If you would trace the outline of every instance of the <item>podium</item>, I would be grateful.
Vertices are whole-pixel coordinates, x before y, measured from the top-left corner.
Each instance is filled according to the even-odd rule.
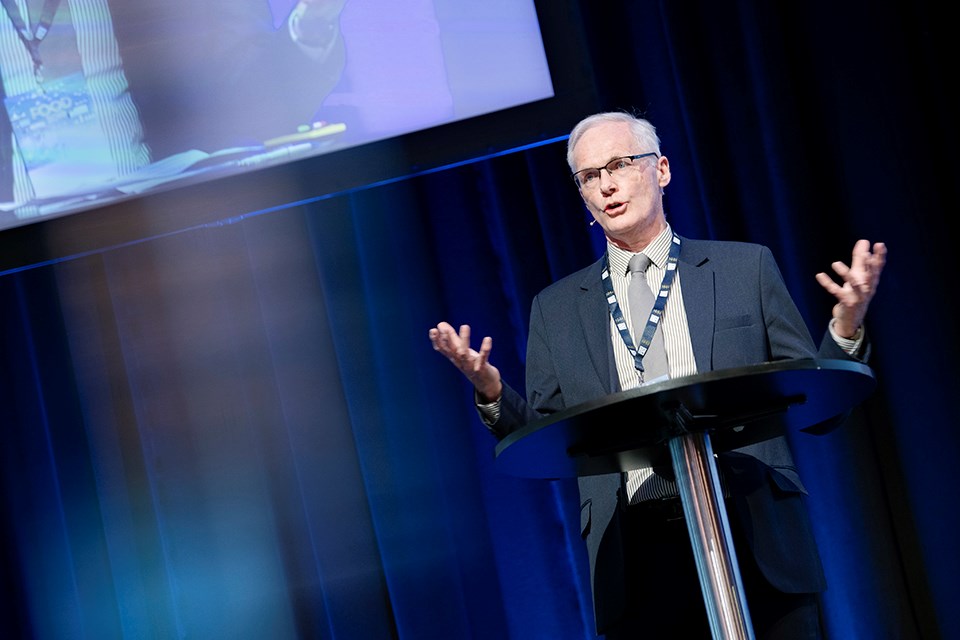
[[[831,422],[868,397],[877,384],[870,368],[854,361],[821,359],[778,361],[666,380],[587,402],[526,425],[500,441],[495,450],[495,469],[519,477],[553,479],[610,473],[671,464],[676,478],[713,638],[754,639],[713,455],[793,432],[824,434],[834,426]]]

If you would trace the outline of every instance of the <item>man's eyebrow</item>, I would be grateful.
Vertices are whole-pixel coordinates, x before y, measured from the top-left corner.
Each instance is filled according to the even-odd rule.
[[[614,155],[609,157],[602,165],[585,167],[583,169],[579,169],[578,172],[589,169],[602,169],[606,167],[606,165],[615,160],[628,157],[634,154],[620,154],[618,155]]]

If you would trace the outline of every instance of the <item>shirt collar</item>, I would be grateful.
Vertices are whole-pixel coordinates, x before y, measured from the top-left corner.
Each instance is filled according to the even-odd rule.
[[[660,269],[664,269],[668,259],[673,233],[668,223],[664,230],[645,247],[641,252],[647,255],[655,266]],[[610,271],[621,277],[625,277],[627,272],[630,259],[637,252],[630,252],[620,248],[608,241],[607,248]]]

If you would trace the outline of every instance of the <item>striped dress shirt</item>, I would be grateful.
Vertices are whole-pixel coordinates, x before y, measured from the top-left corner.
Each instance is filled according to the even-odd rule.
[[[697,373],[696,364],[683,301],[681,277],[679,269],[675,276],[658,330],[663,332],[664,344],[670,377],[674,378]],[[632,504],[647,500],[678,496],[676,483],[648,468],[627,472],[625,480],[627,493]],[[632,328],[627,292],[631,276],[628,267],[630,259],[634,254],[609,243],[607,247],[612,285],[627,326]],[[647,283],[652,291],[659,291],[665,272],[673,233],[669,225],[642,252],[650,258],[651,263],[646,272]],[[640,377],[633,360],[611,316],[610,330],[616,366],[621,389],[626,390],[641,386]],[[634,335],[634,343],[638,341],[638,336]]]
[[[74,73],[82,73],[110,150],[117,177],[125,175],[150,163],[150,154],[145,143],[138,112],[129,91],[114,33],[114,28],[107,0],[61,0],[52,26],[38,48],[44,63],[44,78],[48,81]],[[7,97],[28,93],[41,87],[34,73],[34,63],[5,10],[0,17],[0,72]],[[12,158],[0,158],[4,164],[12,161],[14,202],[27,203],[36,198],[25,165],[14,139]],[[23,18],[34,29],[45,2],[35,0],[14,0]],[[17,211],[19,218],[38,214],[37,207],[28,204]]]

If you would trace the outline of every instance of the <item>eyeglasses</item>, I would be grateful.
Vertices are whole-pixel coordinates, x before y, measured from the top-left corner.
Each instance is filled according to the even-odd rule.
[[[619,157],[612,160],[603,167],[583,169],[572,174],[573,178],[579,189],[593,189],[598,187],[600,183],[601,172],[605,169],[609,173],[611,177],[622,176],[632,167],[636,165],[635,161],[647,157],[654,156],[659,158],[659,154],[655,152]]]

